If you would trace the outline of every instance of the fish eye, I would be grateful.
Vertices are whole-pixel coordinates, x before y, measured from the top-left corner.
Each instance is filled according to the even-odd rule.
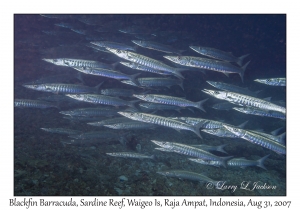
[[[268,82],[270,82],[270,79],[265,80]]]
[[[119,54],[122,52],[119,50],[115,51]]]
[[[239,131],[235,128],[232,130],[237,131]]]
[[[57,59],[53,59],[53,62],[57,62]]]
[[[32,87],[37,88],[38,88],[38,85],[35,85]]]
[[[214,91],[214,94],[219,94],[219,92],[218,91]]]
[[[178,60],[181,60],[183,58],[179,56],[178,55]]]

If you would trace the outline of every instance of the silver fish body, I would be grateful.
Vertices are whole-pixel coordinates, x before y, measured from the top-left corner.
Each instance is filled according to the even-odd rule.
[[[60,93],[64,94],[68,93],[72,94],[79,93],[89,93],[98,92],[98,86],[94,87],[90,87],[81,85],[73,84],[54,83],[49,83],[47,84],[36,84],[30,85],[28,84],[23,86],[27,88],[39,91],[56,93]]]
[[[115,124],[126,122],[135,122],[125,117],[115,117],[117,118],[112,118],[99,121],[95,122],[97,121],[88,123],[87,124],[95,126],[102,126],[106,125]]]
[[[126,50],[135,51],[135,48],[131,46],[123,44],[123,43],[112,42],[108,41],[94,41],[90,43],[92,44],[100,47],[109,48],[122,50]]]
[[[202,129],[201,131],[220,137],[231,138],[238,138],[238,136],[237,136],[226,129],[224,128],[217,128],[213,129]]]
[[[127,101],[114,97],[102,95],[94,94],[66,94],[66,96],[70,97],[77,100],[95,104],[99,104],[117,106],[129,106],[135,108],[134,103],[138,101]]]
[[[150,49],[167,53],[181,54],[181,51],[177,50],[174,48],[170,46],[155,42],[151,41],[134,40],[132,40],[133,43],[144,48]]]
[[[254,80],[254,81],[264,84],[274,86],[286,86],[286,78],[272,78],[268,79],[258,79]]]
[[[133,152],[114,152],[112,153],[105,153],[108,155],[116,157],[129,158],[145,159],[153,159],[156,157],[153,155],[150,156],[142,154]]]
[[[183,130],[189,130],[193,132],[198,136],[201,138],[202,138],[199,131],[199,126],[197,125],[194,126],[184,123],[171,119],[165,117],[161,117],[161,116],[144,113],[138,112],[117,112],[120,114],[133,120],[149,123],[155,124],[172,128],[178,131]]]
[[[121,62],[119,63],[130,68],[142,71],[147,72],[158,74],[165,75],[172,75],[172,73],[159,70],[158,70],[155,68],[150,67],[141,65],[140,64],[131,62],[132,63],[126,62]]]
[[[232,110],[232,109],[235,105],[229,102],[220,102],[222,103],[217,103],[212,106],[211,108],[218,110],[225,110],[229,111],[227,110]]]
[[[53,64],[61,66],[75,67],[77,68],[81,67],[98,68],[111,69],[112,67],[111,65],[103,63],[97,61],[87,60],[78,59],[66,58],[59,58],[55,59],[41,59],[47,62],[53,63]]]
[[[165,142],[153,140],[150,140],[154,143],[170,151],[177,153],[191,156],[203,159],[210,160],[217,160],[222,162],[222,167],[223,165],[226,169],[226,163],[230,158],[231,160],[232,156],[222,157],[217,156],[205,150],[195,147],[183,144],[171,142]]]
[[[132,96],[135,92],[134,90],[126,89],[122,89],[113,88],[109,89],[101,89],[100,92],[102,95],[115,96],[129,97],[133,97]]]
[[[112,116],[117,114],[117,110],[113,109],[105,108],[79,108],[81,109],[77,109],[65,111],[61,111],[60,113],[65,115],[74,116],[88,116],[92,117],[105,116]]]
[[[56,105],[45,101],[34,100],[26,99],[15,99],[14,102],[14,107],[25,108],[41,108],[41,109],[54,107],[55,108],[59,108]]]
[[[116,79],[119,80],[129,80],[131,81],[138,86],[139,86],[139,84],[136,80],[136,77],[140,75],[140,73],[135,74],[133,75],[129,75],[122,73],[121,72],[108,69],[99,68],[81,67],[74,67],[74,69],[75,69],[86,74],[89,74],[99,76]]]
[[[79,134],[82,132],[80,131],[71,129],[61,128],[40,128],[43,130],[47,132],[59,134],[63,134],[72,135]]]
[[[205,81],[214,87],[219,89],[221,90],[233,92],[240,93],[245,95],[256,96],[257,94],[257,92],[253,92],[248,89],[249,88],[244,88],[230,84],[221,82],[207,81]]]
[[[242,63],[245,57],[247,57],[249,54],[244,55],[240,57],[238,57],[234,56],[231,52],[227,52],[213,48],[197,46],[189,46],[190,48],[198,53],[206,56],[209,57],[220,60],[231,62],[235,62],[240,66],[242,66]]]
[[[86,139],[93,139],[104,138],[102,139],[109,138],[116,138],[118,135],[116,133],[103,131],[93,131],[95,132],[80,133],[82,134],[74,135],[70,135],[69,137],[71,138],[83,140]]]
[[[208,59],[199,57],[185,56],[163,56],[167,59],[171,61],[184,66],[188,66],[198,68],[220,72],[226,74],[226,75],[230,73],[235,73],[239,74],[243,82],[243,79],[244,73],[250,61],[246,63],[243,67],[238,67],[231,64],[227,62],[221,61],[217,61],[212,59]]]
[[[257,115],[257,116],[270,117],[277,118],[285,120],[286,119],[286,115],[281,112],[269,110],[255,108],[249,107],[233,107],[232,109],[246,114]]]
[[[144,101],[155,103],[165,104],[170,105],[184,107],[194,107],[199,109],[205,112],[205,111],[202,105],[203,105],[204,102],[208,100],[209,99],[205,99],[203,100],[198,102],[194,102],[181,98],[170,96],[165,95],[147,94],[143,94],[137,95],[139,94],[133,94],[133,96]]]
[[[183,79],[184,78],[178,69],[172,67],[165,64],[164,63],[146,56],[140,54],[134,53],[130,51],[120,50],[109,48],[107,48],[107,49],[119,57],[141,65],[146,66],[159,70],[172,73],[173,75]]]
[[[281,113],[286,114],[286,108],[277,105],[265,100],[237,93],[225,91],[222,91],[210,90],[205,89],[202,91],[216,98],[228,101],[231,103],[236,104],[242,106],[252,107],[261,109],[270,110],[281,112]]]
[[[134,129],[132,130],[141,129],[150,129],[155,127],[155,125],[147,123],[145,123],[134,121],[133,122],[129,121],[130,122],[115,123],[117,124],[104,125],[104,127],[106,127],[114,129]]]
[[[169,88],[174,85],[179,85],[184,91],[183,85],[183,81],[178,79],[167,78],[163,78],[153,77],[149,78],[151,77],[147,78],[137,78],[137,80],[140,85],[139,87],[167,87]],[[132,81],[128,80],[124,80],[120,82],[131,85],[136,86]]]
[[[252,132],[234,127],[229,126],[227,125],[223,125],[226,129],[238,136],[240,138],[242,138],[254,144],[257,144],[261,146],[271,150],[279,154],[286,154],[286,147],[283,145],[277,142],[265,137]]]
[[[248,160],[244,158],[234,158],[227,161],[227,165],[230,167],[238,167],[245,168],[251,166],[256,166],[264,169],[267,170],[264,165],[264,161],[268,158],[270,154],[269,154],[257,160]],[[209,165],[219,167],[221,166],[221,162],[220,161],[210,160],[197,159],[193,158],[189,158],[191,161],[205,165]]]

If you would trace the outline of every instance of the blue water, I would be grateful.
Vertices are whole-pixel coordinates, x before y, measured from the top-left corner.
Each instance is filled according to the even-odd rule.
[[[45,195],[159,195],[275,195],[286,195],[286,157],[258,145],[252,144],[242,139],[221,138],[202,132],[203,140],[190,131],[178,132],[173,129],[161,126],[154,129],[142,130],[113,130],[109,128],[91,126],[83,122],[63,118],[59,111],[96,106],[85,102],[74,103],[63,102],[57,103],[60,108],[37,109],[31,108],[14,108],[14,196]],[[236,57],[250,53],[243,63],[251,61],[245,72],[243,84],[238,74],[230,74],[228,78],[222,73],[209,71],[205,73],[194,71],[186,71],[182,73],[185,78],[183,83],[184,91],[177,85],[149,91],[149,93],[184,97],[192,102],[210,98],[204,105],[205,112],[192,108],[194,112],[184,108],[180,113],[176,111],[156,111],[155,115],[167,117],[197,117],[220,121],[233,125],[238,125],[248,120],[245,129],[262,129],[268,133],[282,126],[280,133],[285,132],[286,120],[243,114],[233,110],[227,111],[211,109],[212,105],[221,101],[205,94],[201,90],[214,88],[204,81],[208,80],[228,83],[255,91],[260,91],[258,98],[272,97],[272,101],[286,101],[286,88],[264,85],[253,81],[254,79],[286,77],[286,15],[115,15],[111,15],[69,15],[47,17],[39,15],[14,15],[14,99],[35,99],[53,95],[53,93],[41,92],[25,88],[21,85],[46,77],[67,74],[49,79],[50,83],[62,83],[79,84],[83,83],[77,77],[77,71],[71,68],[58,66],[45,62],[41,58],[69,58],[91,60],[112,64],[123,60],[112,54],[97,52],[84,45],[93,40],[101,40],[118,42],[133,46],[131,40],[138,39],[132,34],[121,33],[117,30],[134,26],[145,32],[144,37],[153,41],[169,45],[179,50],[185,50],[181,55],[188,56],[201,56],[188,47],[192,45],[210,47],[233,53]],[[258,167],[236,168],[220,168],[202,165],[189,161],[187,156],[155,150],[156,146],[150,140],[168,141],[186,144],[201,144],[216,145],[227,144],[224,150],[231,156],[255,160],[267,155],[271,154],[264,164],[268,171]],[[249,187],[258,182],[262,185],[276,186],[276,189],[233,190],[208,189],[204,183],[161,176],[157,171],[177,169],[202,173],[214,180],[223,180],[229,185],[240,185],[245,181],[250,181]],[[76,129],[83,132],[98,131],[111,131],[118,134],[119,138],[99,140],[85,145],[62,144],[71,139],[66,135],[54,134],[43,131],[39,128],[59,128]],[[124,84],[117,80],[89,75],[81,75],[85,85],[93,87],[104,81],[100,88],[120,88],[141,91],[139,88]],[[137,144],[141,146],[141,153],[156,156],[156,160],[144,159],[129,159],[107,156],[108,152],[138,152]],[[171,62],[163,58],[166,53],[138,47],[136,52],[174,66]],[[54,24],[63,22],[71,24],[73,28],[84,30],[87,34],[79,34],[69,29],[56,26]],[[136,70],[119,65],[115,69],[127,74],[136,74]],[[159,75],[143,72],[140,77],[154,77]],[[90,24],[82,23],[82,19],[87,19]],[[218,152],[213,153],[219,156],[228,156]],[[96,32],[99,28],[107,30],[105,32]],[[122,98],[127,101],[135,98]],[[126,176],[125,180],[119,176]]]

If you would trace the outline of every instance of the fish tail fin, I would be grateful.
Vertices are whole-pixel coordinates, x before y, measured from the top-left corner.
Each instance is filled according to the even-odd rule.
[[[182,78],[181,80],[180,78],[180,83],[178,84],[182,89],[184,92],[183,82]]]
[[[247,67],[251,61],[248,61],[245,65],[240,68],[242,69],[241,73],[239,73],[240,76],[242,80],[242,82],[244,82],[243,77],[244,77],[244,73]]]
[[[264,161],[267,159],[270,154],[267,155],[258,160],[257,161],[257,166],[262,168],[266,170],[267,170],[264,165]]]
[[[119,63],[119,61],[111,64],[112,69],[116,69],[115,68]]]
[[[283,133],[279,135],[276,136],[279,137],[279,143],[283,144],[284,146],[285,144],[286,132]]]
[[[219,146],[218,147],[217,145],[216,150],[223,153],[228,154],[224,149],[224,147],[228,144],[224,144]]]
[[[80,72],[78,72],[76,76],[77,79],[83,83],[81,84],[85,84],[85,83],[82,77],[82,73]]]
[[[249,56],[251,54],[245,54],[247,55],[240,56],[238,59],[237,64],[240,66],[242,66],[243,61],[245,57]]]
[[[103,81],[101,82],[93,88],[97,89],[96,90],[96,92],[100,92],[99,91],[100,86],[105,82]]]
[[[139,81],[135,78],[141,74],[142,73],[138,73],[136,74],[130,75],[130,80],[135,84],[138,86],[141,86],[141,83],[140,85]]]
[[[221,159],[222,163],[221,163],[223,167],[227,168],[227,161],[233,158],[235,156],[229,156],[225,157],[221,157]]]
[[[180,79],[184,79],[184,76],[181,74],[180,70],[181,71],[180,69],[176,69],[176,71],[173,71],[172,74],[175,74],[173,75]]]
[[[203,107],[203,105],[202,107],[203,103],[205,103],[208,99],[208,98],[201,101],[197,102],[194,103],[196,104],[195,107],[205,112],[206,112]]]
[[[137,109],[137,106],[136,108],[135,103],[139,102],[141,100],[132,100],[134,101],[129,101],[129,102],[128,106],[133,107],[131,108]]]
[[[246,121],[241,124],[236,127],[240,128],[244,128],[245,126],[248,122],[249,121]]]
[[[282,129],[284,128],[282,127],[279,128],[271,132],[272,135],[278,135],[278,132]]]
[[[199,123],[193,126],[192,127],[192,131],[198,136],[202,139],[203,139],[203,138],[200,133],[200,129],[203,123]]]

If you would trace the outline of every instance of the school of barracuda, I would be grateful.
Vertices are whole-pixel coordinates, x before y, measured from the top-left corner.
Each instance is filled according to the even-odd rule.
[[[262,117],[269,117],[275,120],[286,120],[286,108],[282,105],[272,102],[267,98],[263,99],[258,96],[261,90],[255,91],[232,84],[209,80],[205,81],[216,89],[203,89],[202,98],[198,101],[192,101],[182,97],[182,95],[167,95],[161,92],[162,88],[172,88],[178,84],[185,93],[185,83],[189,82],[185,77],[185,71],[201,77],[203,70],[213,71],[225,74],[239,74],[241,81],[244,81],[244,74],[251,62],[249,54],[236,57],[231,53],[208,46],[188,46],[184,49],[176,49],[170,45],[153,41],[143,40],[137,40],[138,35],[148,34],[144,32],[135,32],[134,28],[124,28],[119,31],[127,36],[132,36],[132,43],[125,43],[106,40],[94,40],[86,43],[86,47],[91,47],[99,53],[108,53],[117,58],[118,62],[105,63],[94,60],[87,60],[70,57],[66,58],[45,56],[42,60],[53,65],[72,69],[79,74],[88,74],[101,79],[98,85],[92,88],[88,83],[78,84],[36,81],[27,82],[22,86],[33,91],[49,92],[54,94],[46,98],[31,99],[27,98],[14,100],[14,106],[21,108],[56,108],[61,115],[73,121],[83,122],[90,126],[102,127],[107,131],[91,132],[83,132],[66,128],[40,128],[44,131],[68,136],[69,140],[61,143],[70,146],[79,144],[84,147],[85,141],[93,139],[107,139],[119,137],[113,129],[135,130],[140,129],[152,129],[153,133],[157,127],[173,128],[178,131],[185,130],[194,132],[193,136],[203,143],[205,139],[199,132],[203,131],[207,135],[213,135],[217,138],[228,138],[225,145],[204,145],[189,145],[178,142],[172,142],[168,139],[149,139],[153,144],[153,151],[138,152],[134,151],[115,151],[107,152],[107,158],[119,158],[144,159],[155,162],[157,157],[150,153],[154,151],[171,154],[176,153],[196,164],[227,168],[257,166],[265,170],[264,161],[275,152],[281,155],[286,155],[285,133],[278,134],[278,131],[270,134],[260,131],[261,127],[257,127],[257,131],[245,128],[248,121],[239,125],[231,125],[220,120],[212,119],[206,112],[206,102],[216,97],[220,102],[210,107],[222,111],[239,112],[242,117],[246,114],[256,116],[258,120]],[[241,144],[245,140],[268,150],[268,154],[256,160],[249,160],[231,155],[221,156],[212,153],[216,151],[226,153],[226,146],[230,144],[231,138],[239,138]],[[195,181],[210,182],[215,183],[214,178],[180,168],[156,172],[160,175]],[[260,78],[252,81],[275,87],[268,88],[280,88],[286,85],[285,78]],[[113,79],[127,85],[129,88],[103,88],[103,78]],[[57,101],[66,101],[82,105],[81,109],[61,108]],[[161,55],[159,61],[144,53],[140,54],[141,48],[143,52],[154,50]],[[72,25],[57,23],[57,26],[71,29],[75,33],[87,34],[83,31],[77,30]],[[136,73],[128,74],[121,72],[120,67],[132,69]],[[169,116],[161,115],[165,110],[177,111]],[[181,110],[189,111],[189,117],[181,116]],[[181,132],[182,138],[188,132]],[[94,108],[90,108],[90,104],[95,104]],[[156,36],[148,33],[151,38]],[[195,52],[199,53],[199,56],[195,56]]]

